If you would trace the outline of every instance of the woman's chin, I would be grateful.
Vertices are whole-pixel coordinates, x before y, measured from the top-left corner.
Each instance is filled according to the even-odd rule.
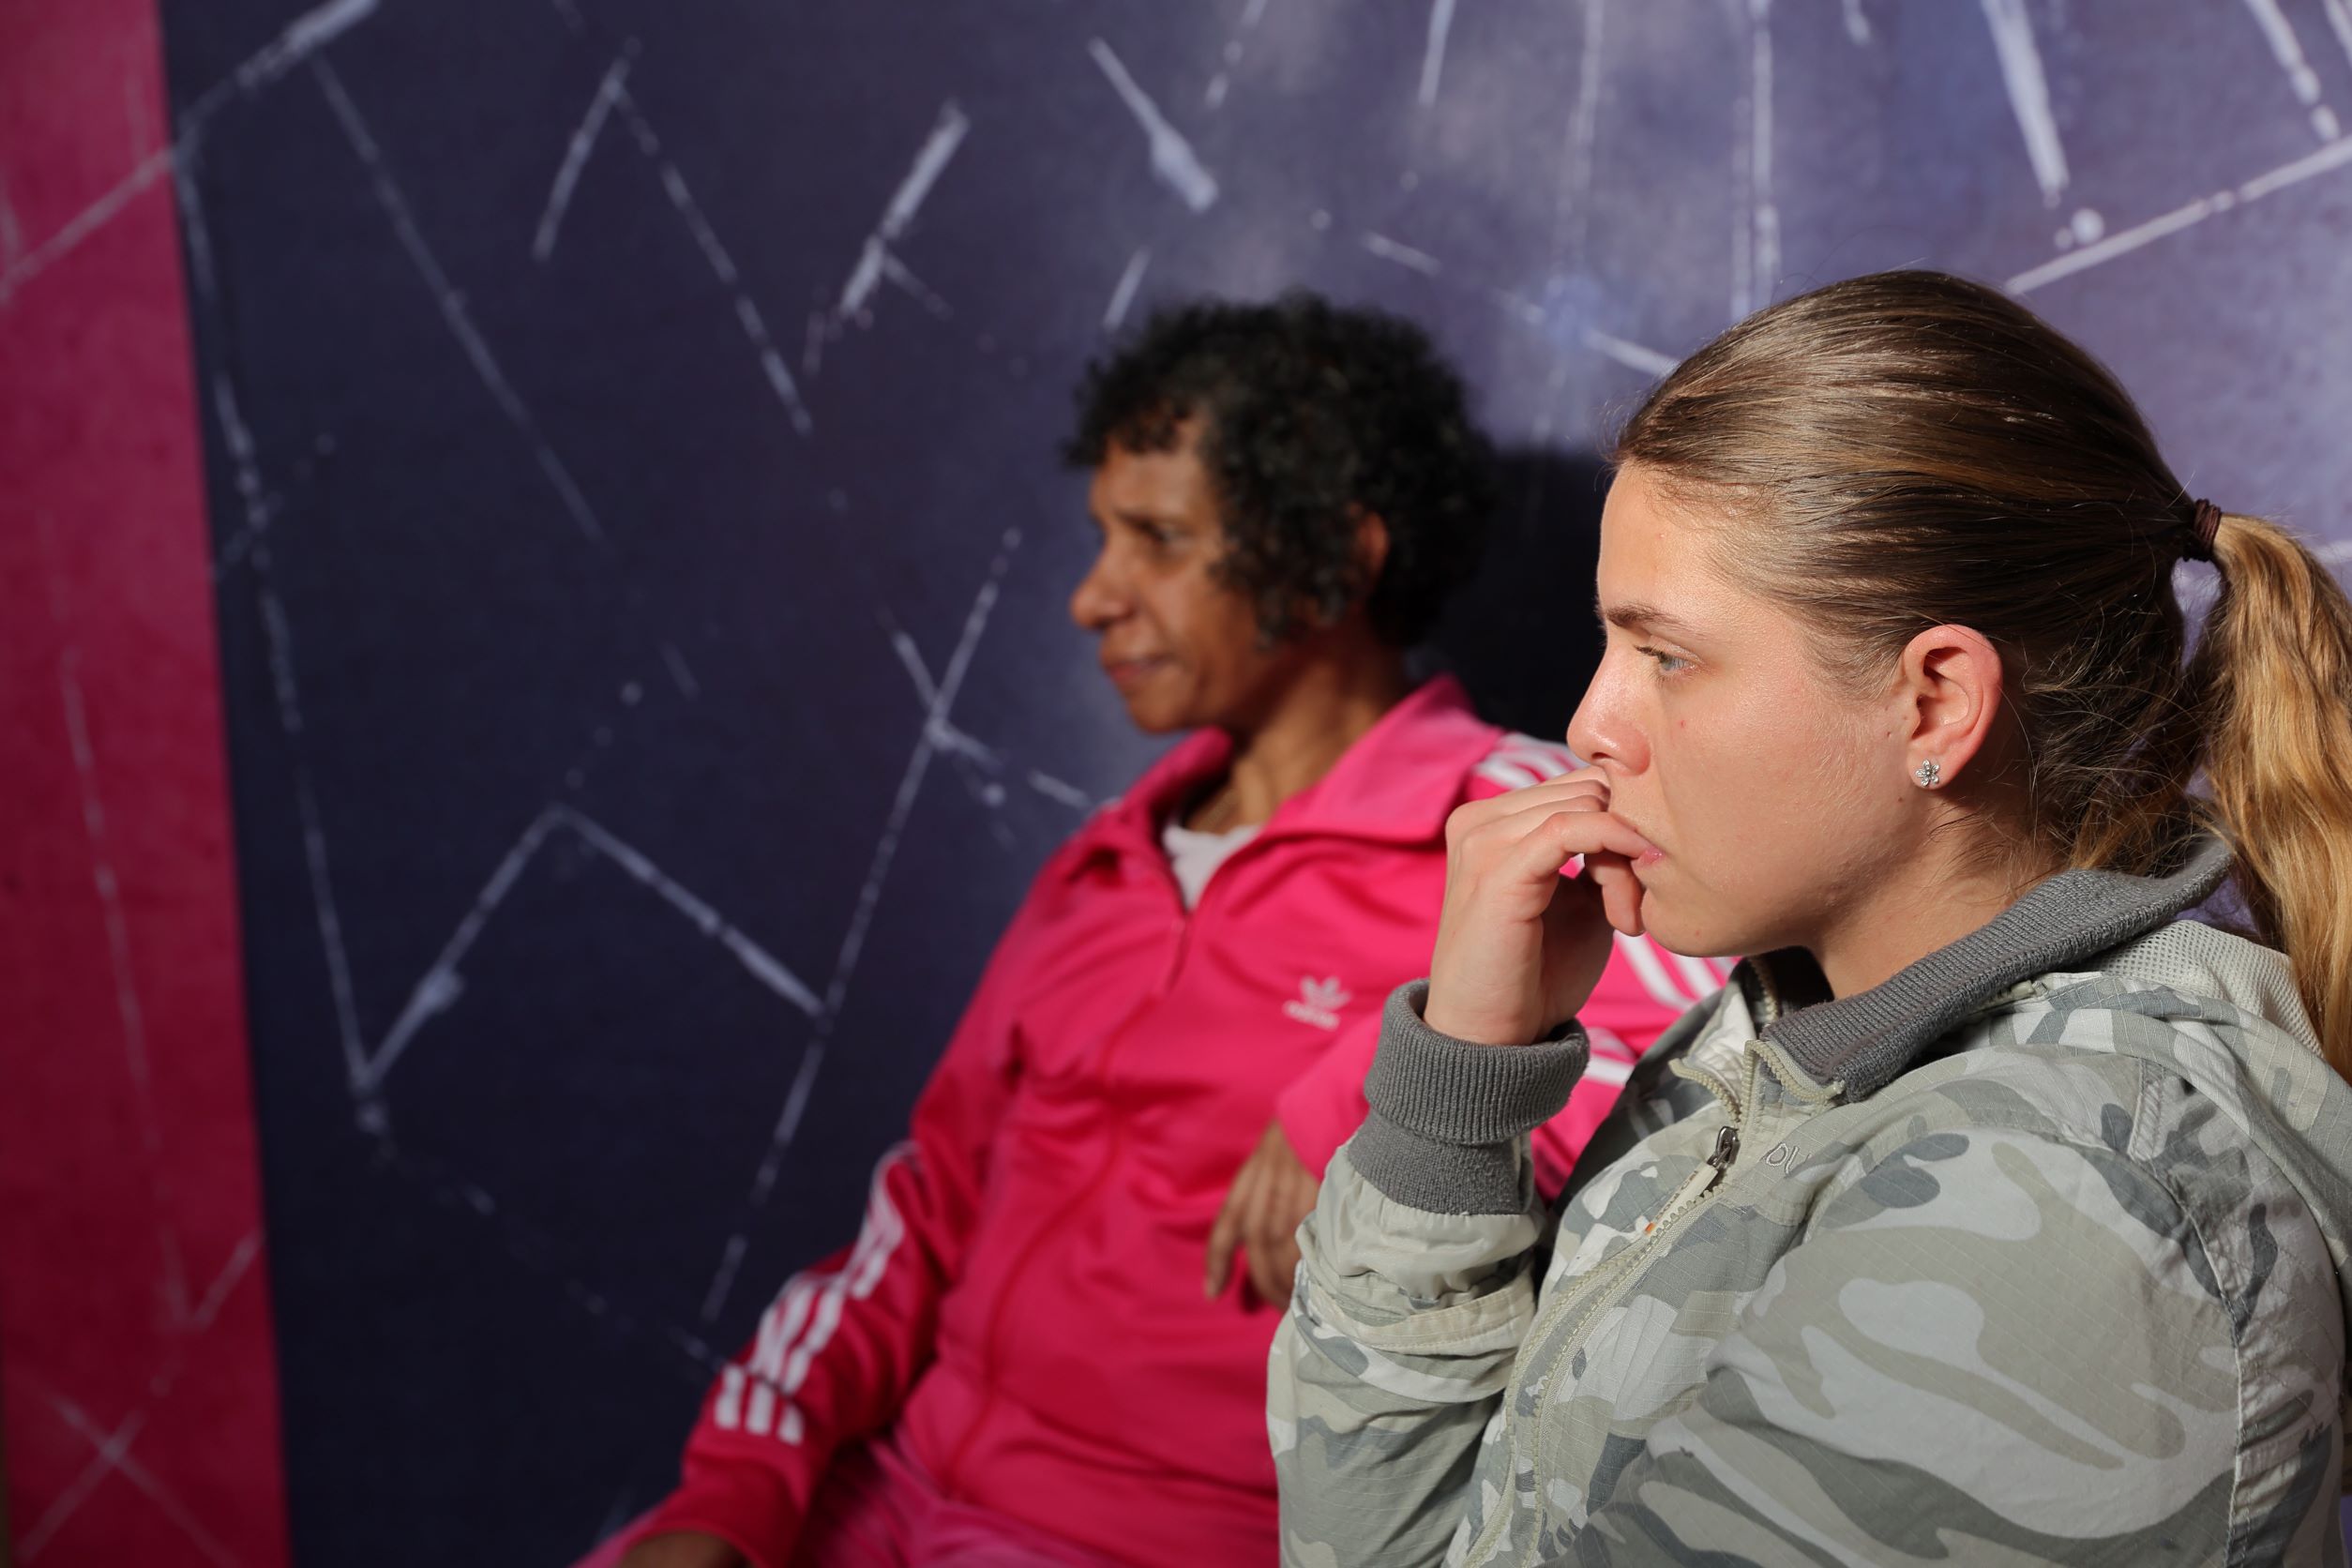
[[[1123,693],[1130,721],[1138,731],[1151,735],[1166,734],[1195,727],[1195,722],[1175,704],[1153,692]]]
[[[1646,890],[1641,912],[1646,937],[1670,953],[1686,957],[1718,957],[1722,949],[1711,945],[1712,929],[1720,928],[1702,917],[1694,919],[1694,912],[1681,905],[1671,895],[1663,895],[1654,886]]]

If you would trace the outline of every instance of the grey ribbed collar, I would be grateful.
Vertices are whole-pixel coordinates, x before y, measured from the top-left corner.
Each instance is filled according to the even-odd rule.
[[[1781,1018],[1762,1032],[1818,1082],[1844,1081],[1848,1101],[1868,1097],[1908,1068],[1918,1055],[1975,1010],[2010,988],[2042,973],[2068,969],[2150,930],[2208,898],[2228,873],[2231,856],[2222,840],[2203,835],[2192,844],[2178,869],[2159,877],[2077,868],[2051,877],[1983,927],[1918,960],[1877,987],[1851,996],[1812,1005]],[[1809,955],[1791,950],[1766,956],[1760,968],[1786,972],[1789,964],[1812,965]]]

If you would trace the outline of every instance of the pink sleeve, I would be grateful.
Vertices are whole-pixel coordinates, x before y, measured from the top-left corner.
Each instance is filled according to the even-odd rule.
[[[1018,1072],[1012,1037],[1019,957],[1037,897],[1033,897],[1005,934],[913,1112],[911,1138],[887,1153],[876,1168],[862,1229],[854,1244],[791,1278],[761,1318],[751,1344],[719,1372],[686,1446],[680,1486],[630,1531],[631,1539],[692,1530],[725,1539],[761,1568],[786,1568],[813,1495],[838,1447],[888,1426],[931,1352],[941,1297],[957,1274],[982,1199],[988,1153]]]

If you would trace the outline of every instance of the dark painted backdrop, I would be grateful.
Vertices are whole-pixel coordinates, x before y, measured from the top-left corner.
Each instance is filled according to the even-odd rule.
[[[2119,367],[2199,492],[2352,541],[2352,10],[2344,0],[1381,0],[631,3],[627,0],[173,0],[163,8],[213,533],[294,1539],[301,1561],[558,1563],[658,1494],[706,1377],[787,1274],[849,1236],[869,1161],[894,1135],[994,934],[1046,850],[1146,759],[1062,611],[1089,546],[1078,484],[1053,464],[1076,370],[1156,299],[1304,285],[1415,314],[1468,369],[1514,464],[1504,557],[1447,639],[1507,718],[1556,728],[1583,671],[1596,433],[1654,374],[1750,309],[1833,276],[1922,262],[2007,283]]]

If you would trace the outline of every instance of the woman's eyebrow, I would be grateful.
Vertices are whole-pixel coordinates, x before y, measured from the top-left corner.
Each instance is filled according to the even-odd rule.
[[[1671,631],[1687,632],[1693,629],[1683,621],[1653,606],[1637,602],[1628,602],[1611,606],[1603,605],[1596,600],[1596,612],[1605,623],[1628,630]]]

